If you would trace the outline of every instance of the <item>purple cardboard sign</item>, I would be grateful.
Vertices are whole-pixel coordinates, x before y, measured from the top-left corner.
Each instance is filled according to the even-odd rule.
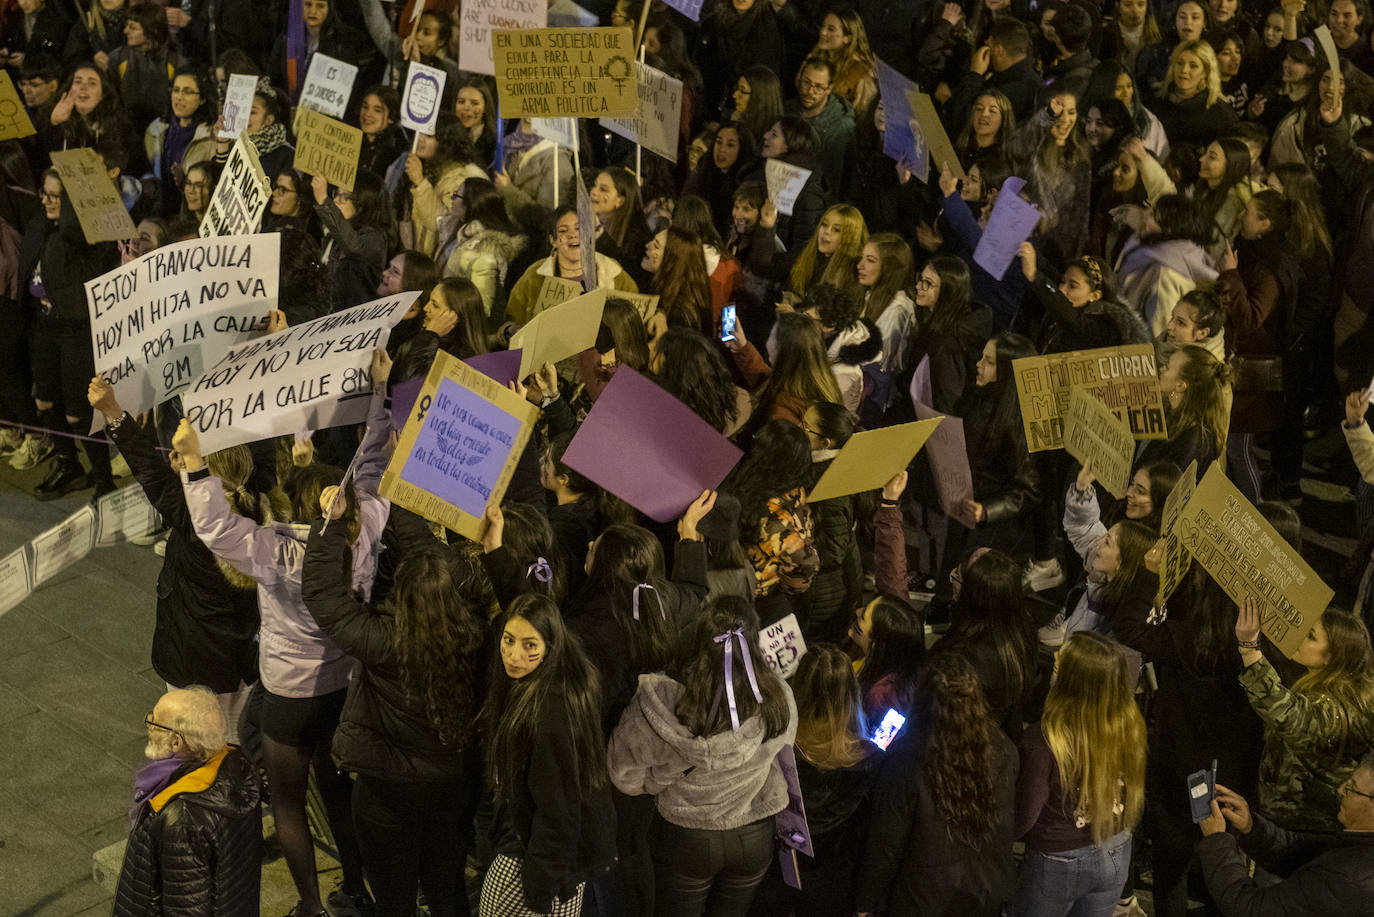
[[[876,60],[877,78],[884,119],[883,142],[883,153],[906,167],[920,181],[924,182],[928,179],[929,161],[928,149],[917,125],[908,94],[919,90],[914,82],[882,61]]]
[[[941,509],[945,514],[971,529],[976,527],[976,521],[964,508],[965,501],[973,500],[974,492],[965,439],[962,419],[937,412],[924,403],[917,401],[914,406],[918,420],[924,420],[941,416],[945,418],[925,442],[924,452],[930,463]]]
[[[933,404],[932,386],[930,371],[929,355],[925,355],[921,360],[914,371],[910,388],[910,395],[914,404]],[[917,419],[926,419],[924,416]]]
[[[776,760],[787,784],[788,796],[788,806],[775,815],[775,833],[783,845],[810,857],[814,857],[811,834],[806,816],[793,745],[785,745],[779,753]]]
[[[522,354],[520,349],[503,351],[495,351],[466,358],[463,362],[505,387],[517,380]],[[392,427],[398,431],[403,428],[416,399],[425,381],[425,377],[421,376],[390,386]]]
[[[973,260],[995,278],[1001,280],[1017,256],[1019,246],[1029,238],[1040,219],[1040,213],[1034,205],[1021,198],[1019,192],[1024,186],[1024,180],[1013,176],[1005,181],[984,230],[974,251]]]
[[[450,378],[443,378],[425,414],[413,448],[400,472],[400,479],[440,498],[470,515],[480,518],[501,475],[522,424],[520,420]]]
[[[742,457],[741,451],[695,413],[648,378],[622,365],[591,409],[564,455],[564,463],[658,522],[668,522],[677,518],[704,490],[715,489]]]

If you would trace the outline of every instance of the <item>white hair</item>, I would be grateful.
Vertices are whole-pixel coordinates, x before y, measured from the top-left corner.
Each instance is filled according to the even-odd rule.
[[[195,685],[171,691],[165,697],[171,699],[171,709],[164,724],[180,736],[186,748],[186,757],[197,760],[204,760],[226,747],[226,725],[224,713],[214,692],[206,686]]]

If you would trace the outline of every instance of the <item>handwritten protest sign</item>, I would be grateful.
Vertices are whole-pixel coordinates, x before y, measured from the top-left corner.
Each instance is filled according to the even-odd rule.
[[[390,331],[420,294],[413,291],[386,297],[311,321],[230,348],[221,359],[202,374],[183,397],[186,418],[197,431],[205,454],[234,445],[308,429],[314,430],[360,422],[367,418],[374,385],[370,368],[374,348],[384,348]]]
[[[1020,245],[1030,237],[1041,217],[1039,210],[1019,195],[1025,183],[1023,179],[1013,176],[1006,179],[973,254],[974,262],[985,269],[993,278],[1002,279],[1017,256]]]
[[[199,229],[201,237],[253,234],[257,232],[271,196],[270,183],[260,164],[256,149],[247,136],[240,136],[231,150]]]
[[[32,566],[28,554],[28,547],[24,546],[14,551],[0,561],[0,615],[4,614],[18,605],[32,593],[34,587]]]
[[[807,648],[795,614],[788,614],[777,622],[760,631],[759,640],[760,650],[770,668],[784,679],[791,678]]]
[[[908,465],[942,421],[942,416],[854,434],[836,456],[807,497],[809,504],[879,488]]]
[[[99,155],[89,147],[51,152],[51,161],[61,177],[63,189],[76,213],[85,238],[90,244],[137,238],[138,233]]]
[[[936,111],[932,98],[927,93],[917,92],[907,96],[916,123],[913,129],[918,130],[927,148],[930,162],[938,170],[948,167],[957,179],[963,180],[967,177],[963,169],[958,156]]]
[[[600,118],[600,124],[617,134],[637,143],[654,153],[676,163],[681,129],[682,82],[661,71],[642,63],[636,62],[638,82],[638,103],[636,112],[629,118]]]
[[[883,113],[883,153],[906,167],[918,181],[927,182],[929,170],[929,151],[916,122],[910,98],[918,90],[915,83],[879,59],[876,63],[879,90]]]
[[[353,190],[362,142],[361,130],[307,108],[301,108],[297,120],[298,139],[293,162],[293,168],[311,175],[322,175],[329,183],[349,191]]]
[[[942,419],[921,450],[931,467],[941,511],[968,528],[975,528],[978,522],[966,508],[966,502],[975,499],[962,418],[940,414],[925,404],[915,401],[914,406],[918,420]]]
[[[1192,497],[1197,487],[1197,461],[1193,460],[1176,483],[1166,500],[1162,511],[1161,530],[1165,543],[1163,556],[1160,563],[1159,580],[1155,605],[1161,609],[1181,582],[1191,563],[1191,553],[1183,544],[1179,535],[1177,521],[1183,509]]]
[[[628,291],[617,290],[608,293],[608,299],[619,299],[629,302],[636,310],[641,320],[647,322],[658,310],[660,298],[658,294],[633,293]]]
[[[345,112],[358,71],[357,67],[316,51],[311,57],[299,101],[299,107],[314,110],[334,118],[342,118]]]
[[[576,175],[576,206],[578,222],[580,260],[582,265],[582,283],[589,289],[595,289],[599,284],[595,246],[599,221],[593,212],[591,202],[580,171]]]
[[[400,121],[403,126],[427,135],[434,135],[446,77],[445,71],[412,60],[408,66],[406,81],[401,106]]]
[[[135,484],[118,489],[99,498],[96,505],[97,525],[96,546],[105,547],[155,531],[160,522],[160,516],[148,499],[141,486]]]
[[[223,107],[224,129],[220,131],[220,137],[228,139],[237,139],[248,124],[251,117],[251,109],[257,86],[257,78],[248,74],[230,74]]]
[[[267,330],[268,314],[278,303],[280,233],[270,233],[250,236],[191,240],[166,245],[84,284],[90,315],[95,370],[112,385],[120,404],[135,415],[187,390],[208,365],[229,348]]]
[[[811,835],[806,817],[793,746],[785,745],[776,759],[788,786],[788,806],[775,816],[775,830],[784,845],[808,856],[814,856]]]
[[[1090,462],[1093,475],[1113,496],[1124,500],[1130,479],[1135,446],[1129,424],[1096,398],[1087,386],[1076,386],[1072,389],[1064,429],[1064,445],[1069,455],[1086,465]]]
[[[462,70],[491,76],[495,75],[490,29],[543,29],[547,24],[547,0],[464,0],[461,5],[459,66]],[[502,114],[509,117],[508,112]]]
[[[1032,452],[1063,448],[1063,428],[1072,388],[1077,385],[1088,385],[1092,395],[1128,422],[1134,439],[1166,439],[1167,434],[1163,403],[1160,391],[1154,346],[1149,343],[1052,354],[1015,360],[1013,364],[1028,450]]]
[[[530,120],[531,130],[540,137],[551,141],[565,149],[572,150],[577,147],[576,124],[576,118],[535,118]]]
[[[509,348],[523,350],[519,377],[524,379],[537,370],[546,362],[556,364],[561,360],[579,353],[595,344],[607,295],[606,290],[594,290],[536,315],[510,339]]]
[[[554,276],[548,276],[544,280],[534,305],[530,311],[530,315],[535,315],[582,295],[583,291],[581,283]]]
[[[56,526],[35,537],[31,543],[33,554],[33,586],[36,587],[56,576],[61,570],[85,557],[92,549],[94,545],[96,514],[94,506],[87,504]]]
[[[33,135],[36,131],[24,105],[12,81],[8,71],[0,71],[0,140],[9,140],[20,139]]]
[[[715,489],[743,455],[741,451],[705,421],[653,381],[622,364],[592,408],[563,456],[564,463],[658,522],[675,520],[706,489]]]
[[[811,170],[805,169],[771,158],[765,161],[765,174],[768,196],[780,214],[791,215],[797,200],[811,174]]]
[[[630,28],[492,29],[495,74],[502,117],[634,117],[638,106],[633,33]]]
[[[519,379],[521,350],[501,350],[464,358],[463,362],[504,387]],[[394,430],[402,429],[425,381],[424,377],[416,377],[390,386],[390,407]]]
[[[480,540],[485,527],[484,512],[488,505],[499,505],[538,416],[538,409],[528,401],[442,350],[431,368],[402,432],[398,447],[383,476],[379,493],[393,502],[473,540]]]
[[[1245,498],[1217,464],[1213,464],[1178,517],[1178,532],[1183,545],[1237,605],[1247,598],[1259,599],[1262,631],[1286,656],[1292,656],[1333,597],[1333,592],[1301,557]]]

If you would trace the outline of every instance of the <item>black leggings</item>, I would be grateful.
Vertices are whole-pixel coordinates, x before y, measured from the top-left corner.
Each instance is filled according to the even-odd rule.
[[[451,780],[441,783],[402,782],[361,774],[355,777],[352,796],[353,816],[371,890],[377,905],[377,917],[409,917],[416,912],[416,885],[423,889],[431,917],[468,917],[470,912],[464,879],[464,870],[476,799],[468,781]]]
[[[769,817],[729,830],[689,829],[659,818],[655,845],[656,875],[655,911],[657,917],[699,917],[705,913],[716,917],[744,917],[773,859],[773,819]]]

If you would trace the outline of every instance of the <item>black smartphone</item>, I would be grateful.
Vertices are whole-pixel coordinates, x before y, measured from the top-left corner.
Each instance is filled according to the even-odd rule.
[[[721,321],[721,332],[720,341],[727,342],[735,340],[735,330],[737,318],[737,314],[736,305],[732,303],[723,307]]]

